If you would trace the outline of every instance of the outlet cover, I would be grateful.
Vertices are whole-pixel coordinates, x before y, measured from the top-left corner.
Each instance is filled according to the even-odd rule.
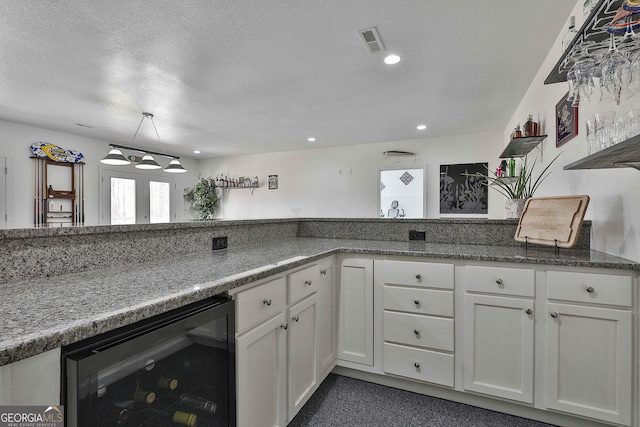
[[[409,233],[409,240],[414,240],[425,241],[426,237],[426,233],[427,232],[423,231],[410,230]]]
[[[227,237],[225,236],[223,237],[213,237],[212,244],[212,250],[226,249],[227,247]]]

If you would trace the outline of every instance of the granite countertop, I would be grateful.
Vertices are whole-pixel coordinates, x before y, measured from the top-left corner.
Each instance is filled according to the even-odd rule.
[[[511,246],[451,245],[404,242],[307,238],[291,238],[260,245],[244,246],[217,251],[210,251],[133,266],[88,271],[9,283],[0,286],[0,305],[2,309],[2,321],[0,325],[0,366],[78,341],[185,305],[335,253],[351,253],[424,257],[444,259],[517,263],[630,270],[640,271],[640,264],[594,251],[561,250],[559,254],[554,254],[553,248],[537,247],[528,249]]]

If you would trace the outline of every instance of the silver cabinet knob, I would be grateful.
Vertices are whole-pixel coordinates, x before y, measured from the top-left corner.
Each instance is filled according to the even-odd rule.
[[[416,362],[415,361],[414,366],[417,370],[418,369],[420,368],[420,363]]]
[[[557,317],[559,316],[557,312],[552,312],[551,311],[550,316],[555,319],[555,318],[559,318]]]
[[[525,313],[528,315],[531,315],[533,312],[533,310],[531,309],[526,309]]]
[[[327,273],[327,270],[325,269],[323,270],[321,270],[321,274],[324,275],[328,274]]]
[[[284,330],[288,329],[288,324],[286,323],[282,324],[281,323],[281,328],[285,329]]]
[[[591,286],[590,286],[586,288],[586,290],[588,293],[592,293],[596,290]]]
[[[311,286],[312,282],[311,280],[307,280],[306,282],[305,280],[305,285],[310,286]]]
[[[503,284],[503,280],[500,278],[499,278],[495,280],[496,284],[501,285]]]
[[[420,280],[421,279],[421,275],[420,274],[416,274],[416,279]]]
[[[299,322],[299,316],[296,316],[292,317],[292,320],[296,322]]]
[[[263,304],[266,304],[264,305],[270,306],[272,303],[272,299],[270,298],[263,300]]]
[[[414,299],[414,303],[416,306],[420,305],[420,301],[416,299],[415,301]]]
[[[414,331],[413,331],[415,335],[420,335],[420,331],[418,329],[414,329]]]

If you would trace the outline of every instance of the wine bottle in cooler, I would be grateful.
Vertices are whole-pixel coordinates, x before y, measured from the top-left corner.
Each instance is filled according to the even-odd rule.
[[[183,393],[180,397],[180,403],[186,406],[206,412],[212,414],[216,412],[217,408],[217,404],[201,397],[195,396],[191,396]]]

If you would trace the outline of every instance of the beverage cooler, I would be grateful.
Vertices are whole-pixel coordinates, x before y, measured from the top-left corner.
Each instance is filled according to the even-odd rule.
[[[136,426],[162,427],[193,426],[202,427],[235,426],[235,382],[234,303],[228,296],[217,296],[63,348],[63,369],[66,377],[63,401],[66,407],[67,427]]]

